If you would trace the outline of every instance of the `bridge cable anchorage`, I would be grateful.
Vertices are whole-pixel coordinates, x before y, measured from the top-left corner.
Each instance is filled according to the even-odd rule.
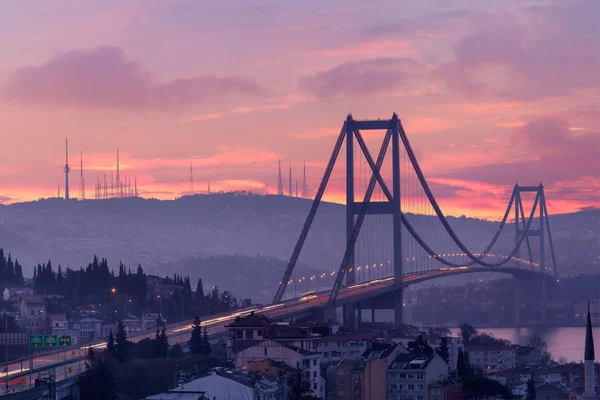
[[[539,191],[524,231],[524,235],[508,257],[497,263],[488,263],[481,260],[491,248],[500,235],[502,228],[499,228],[493,240],[479,258],[473,256],[470,252],[454,234],[456,244],[459,245],[465,254],[471,258],[474,262],[464,265],[453,263],[439,256],[439,254],[432,250],[420,236],[409,222],[404,213],[401,213],[403,223],[409,232],[422,248],[438,261],[444,264],[452,267],[456,267],[472,265],[476,263],[483,266],[492,267],[500,266],[508,262],[514,255],[524,240],[533,220],[540,196]],[[359,145],[365,154],[367,161],[372,168],[374,167],[372,158],[360,133],[358,133],[357,138]],[[386,197],[391,201],[392,196],[387,185],[379,173],[374,171],[375,177],[378,181]],[[514,189],[501,226],[505,223],[515,198],[515,191]],[[451,228],[445,219],[442,214],[441,222],[448,233],[452,236],[453,233]],[[442,213],[438,205],[430,200],[431,205]],[[413,169],[415,167],[413,162]]]
[[[344,123],[342,127],[323,177],[300,235],[284,274],[273,300],[273,304],[278,304],[282,298],[303,246],[315,216],[317,211],[334,166],[342,146],[346,132],[346,123]]]
[[[523,226],[524,227],[526,226],[525,217],[523,206],[522,199],[520,195],[520,192],[517,193],[518,198],[517,200],[520,210],[521,218]],[[534,266],[532,252],[530,243],[529,238],[530,237],[526,236],[526,242],[531,269],[533,270]],[[514,222],[517,224],[517,232],[519,232],[520,228],[520,223],[518,220]]]
[[[541,190],[538,190],[533,208],[523,236],[519,242],[518,246],[516,246],[507,258],[497,263],[489,263],[482,260],[471,253],[458,237],[447,221],[432,193],[424,176],[417,161],[411,146],[409,142],[401,122],[399,122],[400,135],[411,162],[423,189],[434,209],[440,221],[450,236],[459,248],[472,260],[479,265],[490,267],[501,266],[510,260],[518,250],[528,233],[532,221],[534,217],[538,202],[540,199]]]
[[[388,129],[386,132],[375,167],[372,173],[366,193],[353,229],[352,234],[347,244],[345,253],[338,271],[331,293],[329,300],[329,304],[334,304],[342,284],[345,275],[348,268],[348,263],[354,250],[354,246],[358,237],[363,222],[366,215],[367,209],[377,181],[376,175],[379,175],[379,171],[383,163],[392,134],[392,130]],[[358,130],[354,130],[354,135],[357,139],[361,136]],[[365,149],[366,148],[361,147],[364,153]]]

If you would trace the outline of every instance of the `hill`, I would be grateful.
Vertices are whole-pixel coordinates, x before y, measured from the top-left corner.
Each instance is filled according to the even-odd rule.
[[[240,290],[251,291],[254,286],[243,282],[250,279],[263,281],[268,288],[277,283],[296,242],[311,204],[311,200],[278,196],[263,196],[234,193],[188,196],[170,201],[136,198],[79,201],[73,200],[49,199],[0,207],[0,246],[17,256],[24,267],[24,276],[31,276],[33,265],[51,258],[53,264],[74,267],[87,263],[92,253],[107,257],[112,267],[120,260],[131,267],[141,263],[149,273],[179,273],[203,278],[205,283],[229,286],[229,280],[238,281]],[[598,210],[590,210],[571,214],[551,216],[551,226],[561,270],[567,271],[592,264],[599,256]],[[312,273],[337,269],[342,257],[345,243],[345,205],[322,203],[300,260],[300,270]],[[482,249],[498,228],[498,223],[462,217],[449,219],[452,226],[471,249]],[[430,238],[431,246],[439,252],[459,252],[431,216],[408,215],[418,232]],[[379,260],[388,257],[382,248],[378,252],[377,245],[388,243],[392,228],[373,227],[383,224],[386,217],[373,217],[361,239],[370,237],[373,249],[370,258]],[[514,241],[514,226],[508,225],[496,251],[499,255],[508,253]],[[405,249],[419,256],[408,236],[404,235]],[[218,261],[204,262],[211,256],[230,255]],[[265,261],[261,272],[256,270],[256,259]],[[245,261],[240,255],[248,255],[253,262]],[[366,257],[364,251],[358,256]]]

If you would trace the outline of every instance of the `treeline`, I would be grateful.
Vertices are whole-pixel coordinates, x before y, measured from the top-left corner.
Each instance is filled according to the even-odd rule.
[[[18,286],[22,286],[24,284],[24,280],[22,267],[19,263],[17,259],[13,260],[10,252],[7,258],[5,255],[3,249],[0,249],[0,282],[6,285]]]

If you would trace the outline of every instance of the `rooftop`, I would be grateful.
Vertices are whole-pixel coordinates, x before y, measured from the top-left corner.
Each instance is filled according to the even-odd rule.
[[[436,354],[406,354],[400,353],[390,364],[389,369],[416,370],[424,370],[434,358]]]

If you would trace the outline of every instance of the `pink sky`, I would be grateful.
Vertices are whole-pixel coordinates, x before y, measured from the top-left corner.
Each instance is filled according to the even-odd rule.
[[[141,196],[169,199],[187,192],[190,162],[194,163],[195,188],[204,192],[210,179],[212,191],[244,189],[262,193],[265,181],[274,193],[279,158],[285,168],[292,162],[295,176],[300,177],[302,161],[306,160],[310,188],[316,189],[342,123],[349,111],[356,119],[389,118],[394,110],[400,117],[437,198],[447,214],[499,218],[508,199],[507,193],[515,182],[525,185],[545,184],[550,213],[569,212],[600,204],[599,114],[600,4],[597,0],[423,1],[255,1],[227,0],[216,2],[176,1],[62,0],[51,4],[33,1],[0,2],[0,35],[3,39],[0,61],[0,114],[3,149],[0,159],[0,202],[7,203],[54,196],[59,183],[63,188],[64,138],[69,137],[72,196],[79,192],[79,152],[83,150],[87,195],[93,197],[95,180],[115,168],[117,146],[121,152],[121,170],[137,177]],[[343,169],[338,169],[326,198],[343,202]],[[373,155],[381,136],[368,135]]]

